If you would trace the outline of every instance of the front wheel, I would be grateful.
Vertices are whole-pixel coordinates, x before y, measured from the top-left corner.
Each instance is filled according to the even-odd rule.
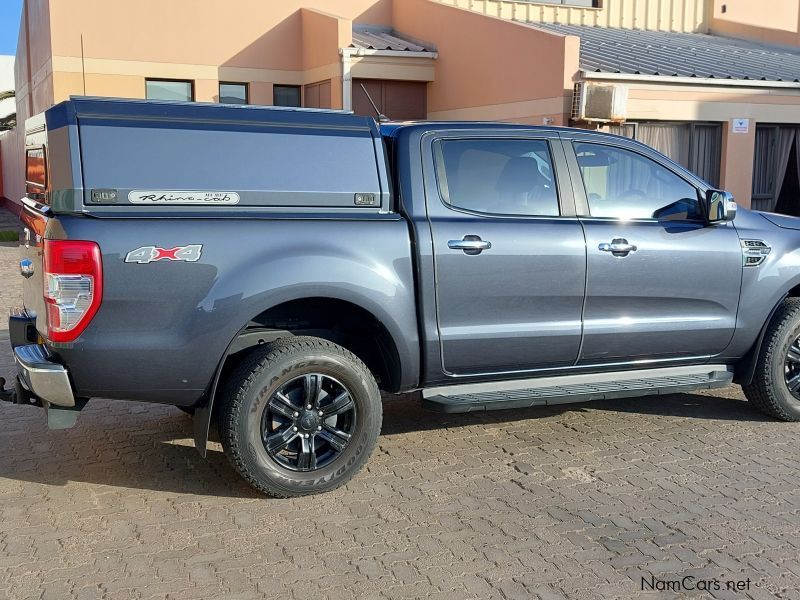
[[[344,484],[358,472],[370,455],[380,431],[382,419],[381,397],[374,378],[364,364],[346,349],[323,339],[310,337],[293,337],[253,350],[229,377],[223,395],[219,425],[222,444],[236,470],[259,491],[274,497],[291,497],[329,491]]]
[[[766,414],[783,421],[800,421],[800,298],[788,298],[780,306],[767,327],[758,358],[755,373],[751,383],[742,387],[749,402]]]

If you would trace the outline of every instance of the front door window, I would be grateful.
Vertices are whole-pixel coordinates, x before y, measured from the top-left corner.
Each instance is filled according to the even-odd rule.
[[[703,220],[696,189],[682,178],[658,163],[638,153],[622,148],[590,143],[577,143],[575,147],[578,163],[582,174],[591,216],[616,219]]]

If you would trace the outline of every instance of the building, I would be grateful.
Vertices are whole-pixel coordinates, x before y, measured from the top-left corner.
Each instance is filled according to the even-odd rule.
[[[15,90],[14,67],[14,56],[0,55],[0,92],[11,91]],[[0,118],[7,116],[15,111],[15,101],[11,99],[0,101]]]
[[[14,72],[14,56],[0,55],[0,92],[10,91],[14,90],[15,85]],[[14,113],[16,107],[14,98],[10,98],[5,100],[0,100],[0,119]],[[3,201],[2,189],[3,175],[3,163],[0,159],[0,205]],[[0,147],[2,147],[2,138],[11,138],[15,135],[10,132],[0,131]]]
[[[754,0],[289,0],[274,3],[261,0],[139,0],[135,2],[96,0],[26,0],[21,22],[16,69],[18,122],[74,94],[340,108],[372,115],[377,110],[395,119],[478,119],[602,128],[641,139],[736,195],[742,205],[800,214],[799,137],[800,117],[800,0],[770,0],[769,11]],[[13,200],[22,196],[22,137],[19,132],[0,143],[5,176],[1,194]]]

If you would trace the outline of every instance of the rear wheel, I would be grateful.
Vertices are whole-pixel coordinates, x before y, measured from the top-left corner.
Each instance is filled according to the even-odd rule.
[[[800,298],[788,298],[780,306],[768,325],[759,355],[753,380],[749,385],[743,386],[747,399],[763,412],[773,417],[786,421],[800,421]]]
[[[246,480],[262,492],[275,497],[299,496],[331,490],[343,484],[359,471],[371,453],[380,431],[382,416],[381,398],[374,378],[364,364],[346,349],[325,340],[309,337],[295,337],[254,349],[229,377],[225,388],[219,423],[221,442],[234,466]]]

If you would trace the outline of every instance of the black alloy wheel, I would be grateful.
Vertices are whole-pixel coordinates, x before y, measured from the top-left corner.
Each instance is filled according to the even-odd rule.
[[[262,416],[262,438],[265,449],[270,458],[285,468],[296,471],[311,471],[324,467],[333,461],[347,448],[357,424],[355,405],[350,391],[338,380],[328,375],[313,373],[294,378],[275,391],[264,408]]]

